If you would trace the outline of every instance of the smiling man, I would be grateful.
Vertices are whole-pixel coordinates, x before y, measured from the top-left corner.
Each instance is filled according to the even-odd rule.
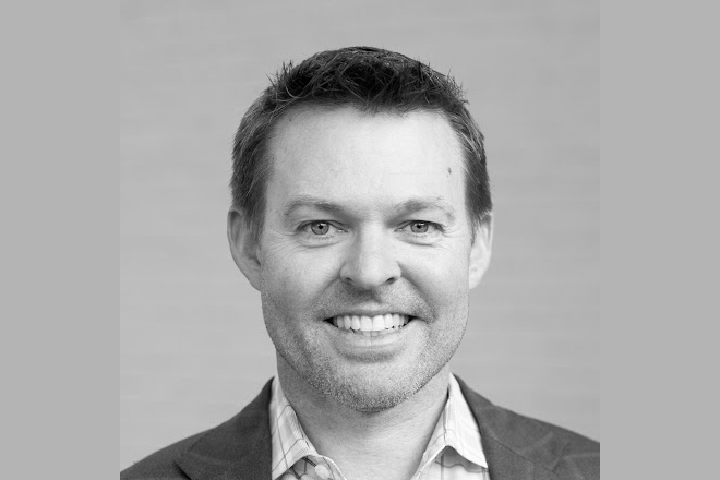
[[[453,80],[402,54],[371,48],[357,47],[319,53],[295,66],[286,66],[242,119],[233,151],[232,204],[228,217],[228,237],[233,260],[261,296],[265,325],[277,351],[277,375],[251,404],[228,422],[166,448],[120,473],[125,479],[309,479],[599,479],[599,444],[575,433],[496,407],[450,373],[448,364],[463,337],[468,318],[468,293],[481,282],[490,260],[492,239],[491,201],[482,136],[467,110],[462,93]]]

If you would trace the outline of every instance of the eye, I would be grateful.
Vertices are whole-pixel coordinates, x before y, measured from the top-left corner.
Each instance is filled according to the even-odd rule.
[[[325,240],[334,238],[338,232],[344,232],[344,230],[333,222],[324,220],[316,220],[303,223],[298,229],[307,239]]]
[[[437,240],[442,235],[443,229],[442,225],[434,222],[423,220],[412,220],[406,222],[400,227],[399,231],[403,232],[407,237],[413,241],[428,242]]]
[[[427,233],[431,225],[430,222],[420,221],[414,221],[409,224],[410,228],[410,231],[414,233]]]
[[[313,234],[318,235],[325,235],[328,233],[330,226],[328,223],[324,222],[314,222],[309,225],[311,230]]]

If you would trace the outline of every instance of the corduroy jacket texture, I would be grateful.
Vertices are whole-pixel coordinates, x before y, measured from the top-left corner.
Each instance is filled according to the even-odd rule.
[[[525,417],[497,406],[473,391],[458,377],[461,389],[479,426],[483,450],[487,459],[491,480],[587,480],[600,478],[600,448],[598,442],[548,423]],[[120,480],[248,480],[271,479],[272,452],[268,413],[271,382],[268,382],[257,397],[235,417],[213,429],[195,435],[160,450],[121,472]]]

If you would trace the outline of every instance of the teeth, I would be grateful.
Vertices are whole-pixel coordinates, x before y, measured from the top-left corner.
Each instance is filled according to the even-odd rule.
[[[366,336],[374,336],[383,335],[394,332],[408,323],[408,315],[386,313],[386,314],[372,316],[362,315],[343,315],[334,317],[333,322],[336,327],[347,330],[352,330]]]
[[[372,331],[373,327],[373,323],[371,317],[362,315],[360,318],[360,330],[365,332],[366,331]]]

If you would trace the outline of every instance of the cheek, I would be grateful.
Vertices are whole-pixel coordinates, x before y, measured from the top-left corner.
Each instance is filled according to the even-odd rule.
[[[401,260],[407,274],[414,279],[421,282],[432,284],[437,288],[449,287],[459,285],[466,285],[469,272],[468,253],[456,250],[440,248],[423,251],[412,251]]]
[[[274,252],[266,257],[268,261],[263,263],[262,268],[263,287],[269,291],[275,292],[273,297],[286,299],[288,303],[311,302],[327,288],[338,276],[337,258],[319,251],[305,250],[307,251]]]
[[[468,263],[463,255],[459,252],[439,251],[408,257],[404,269],[406,278],[414,285],[422,296],[428,302],[435,313],[448,312],[451,316],[455,316],[459,310],[465,309],[467,304],[468,268]]]

